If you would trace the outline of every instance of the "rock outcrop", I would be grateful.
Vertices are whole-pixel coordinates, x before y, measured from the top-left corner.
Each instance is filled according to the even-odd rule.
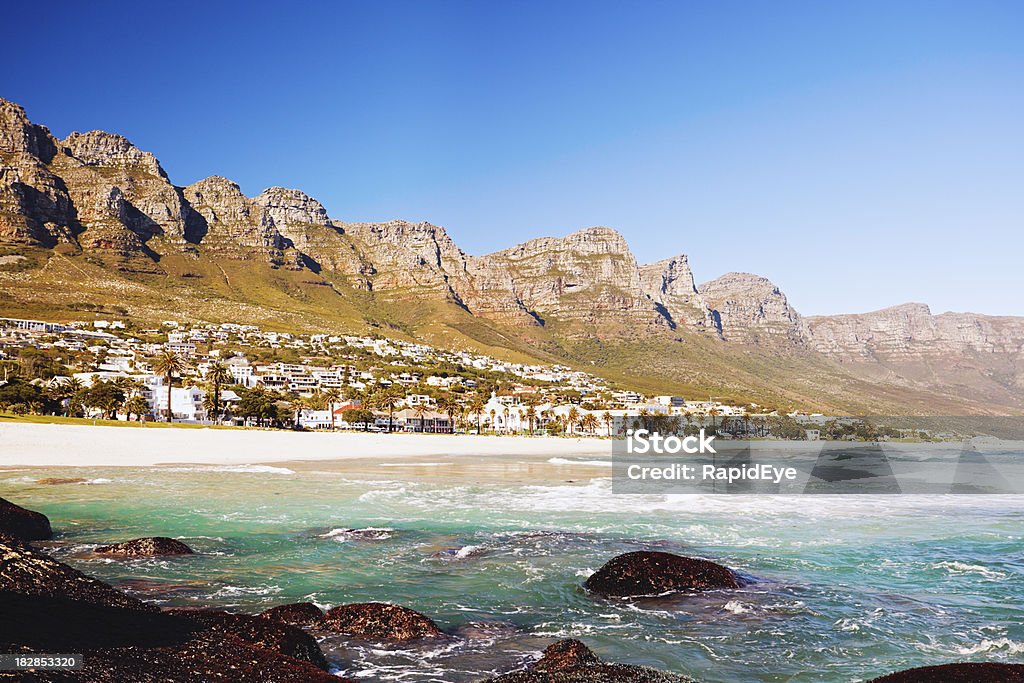
[[[188,545],[174,539],[166,537],[145,537],[114,544],[97,547],[94,552],[98,554],[115,555],[130,557],[148,557],[157,556],[188,555],[194,552]]]
[[[295,626],[250,615],[231,613],[219,610],[207,609],[171,608],[163,610],[165,613],[181,617],[195,622],[211,632],[228,635],[263,649],[308,662],[323,670],[328,669],[326,660],[315,639],[303,630]]]
[[[715,324],[726,340],[750,344],[775,344],[800,345],[805,340],[801,318],[789,304],[786,296],[775,284],[763,277],[746,273],[729,273],[699,286],[698,290],[711,310]]]
[[[593,594],[608,597],[634,597],[659,595],[672,592],[697,592],[716,589],[729,589],[741,587],[742,583],[734,572],[723,566],[706,560],[684,557],[670,553],[649,551],[637,551],[618,556],[608,562],[586,580],[584,587]]]
[[[873,679],[868,683],[1024,683],[1024,665],[1018,664],[988,663],[955,663],[943,665],[914,668]]]
[[[23,541],[44,540],[52,538],[52,531],[49,519],[41,513],[26,509],[0,497],[0,533],[6,534]]]
[[[276,606],[260,613],[259,617],[294,626],[309,627],[318,625],[323,619],[325,615],[322,609],[313,603],[303,602]]]
[[[25,653],[72,652],[84,654],[84,666],[73,679],[112,683],[122,681],[192,683],[196,681],[223,680],[247,682],[280,681],[337,683],[342,680],[325,672],[326,663],[315,641],[302,630],[257,617],[202,610],[162,610],[129,596],[10,537],[0,537],[0,651]],[[35,672],[33,681],[68,681],[67,672]]]
[[[396,605],[384,603],[359,603],[339,606],[328,610],[318,627],[322,629],[366,640],[402,642],[428,638],[444,637],[444,633],[431,619],[411,609]]]
[[[686,255],[679,255],[654,263],[640,266],[640,275],[643,291],[658,305],[674,326],[699,330],[708,329],[717,329],[713,313],[696,287],[691,269]]]
[[[503,675],[490,679],[485,683],[694,683],[693,679],[685,676],[660,671],[646,667],[618,664],[602,663],[598,657],[579,640],[561,640],[548,647],[540,659],[526,670]]]

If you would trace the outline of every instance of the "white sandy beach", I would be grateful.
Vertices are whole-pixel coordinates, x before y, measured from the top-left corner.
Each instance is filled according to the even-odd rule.
[[[0,426],[0,466],[131,466],[173,463],[236,464],[347,459],[372,457],[407,458],[436,456],[539,455],[611,455],[611,443],[607,440],[588,438],[355,433],[351,432],[311,433],[277,431],[109,427],[103,426],[14,423]]]

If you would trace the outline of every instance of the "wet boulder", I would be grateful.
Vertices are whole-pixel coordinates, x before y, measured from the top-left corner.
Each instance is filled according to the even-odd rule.
[[[0,640],[0,651],[25,653],[74,652],[84,654],[84,667],[73,679],[102,683],[125,681],[187,683],[216,680],[254,683],[267,681],[340,683],[344,680],[324,672],[326,661],[312,637],[299,629],[252,616],[192,610],[162,611],[56,560],[10,536],[0,535]],[[66,672],[35,672],[32,681],[70,681]]]
[[[507,674],[490,679],[484,683],[695,683],[691,678],[646,667],[620,664],[603,663],[595,654],[580,641],[571,639],[558,641],[547,648],[540,659],[525,670]]]
[[[310,627],[319,624],[325,616],[323,610],[311,602],[302,602],[276,606],[258,614],[262,618],[281,623],[302,627]]]
[[[89,576],[9,536],[0,536],[0,591],[32,596],[68,599],[81,603],[114,607],[123,607],[136,610],[156,611],[155,607],[127,595],[105,583]]]
[[[265,650],[275,652],[308,662],[323,670],[327,670],[327,662],[315,639],[300,628],[251,615],[232,613],[211,609],[179,608],[166,608],[164,613],[184,618],[202,626],[204,630],[234,637]]]
[[[869,683],[1024,683],[1024,665],[1018,664],[988,663],[952,663],[943,665],[915,668],[894,673],[871,680]]]
[[[671,592],[697,592],[709,590],[739,588],[742,584],[735,573],[726,567],[706,560],[685,557],[666,552],[638,551],[616,556],[588,578],[584,584],[585,589],[594,594],[607,597],[634,597],[659,595]]]
[[[184,543],[168,537],[143,537],[115,544],[100,546],[93,551],[98,554],[115,555],[129,557],[145,557],[183,555],[195,554],[193,550]]]
[[[5,499],[0,498],[0,533],[4,533],[24,541],[43,540],[51,539],[53,535],[49,519],[45,515],[19,506]]]
[[[431,619],[420,613],[406,607],[385,603],[359,603],[339,606],[328,610],[320,623],[319,628],[361,639],[383,641],[402,642],[426,638],[445,637],[444,633]]]

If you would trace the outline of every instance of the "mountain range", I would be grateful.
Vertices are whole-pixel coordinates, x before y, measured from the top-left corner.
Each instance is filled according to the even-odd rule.
[[[116,134],[93,130],[57,139],[45,127],[31,122],[21,106],[0,100],[0,314],[64,319],[118,313],[142,320],[183,319],[246,322],[306,330],[380,333],[520,360],[567,363],[644,390],[757,402],[775,407],[876,414],[1024,414],[1024,318],[957,313],[932,314],[924,304],[905,304],[867,314],[805,317],[793,309],[780,287],[757,274],[733,273],[696,285],[686,254],[640,265],[622,235],[607,227],[590,227],[562,237],[541,237],[483,257],[466,254],[440,226],[396,220],[380,223],[347,222],[330,217],[320,202],[298,190],[274,187],[248,198],[233,181],[216,175],[184,187],[173,184],[155,156]]]

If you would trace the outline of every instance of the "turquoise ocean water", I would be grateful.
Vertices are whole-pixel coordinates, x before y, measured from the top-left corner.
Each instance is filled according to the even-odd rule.
[[[422,611],[462,638],[440,645],[394,648],[330,641],[322,644],[336,670],[367,680],[463,682],[520,667],[555,638],[578,637],[609,661],[647,665],[691,675],[702,682],[859,681],[901,668],[959,660],[1024,661],[1024,496],[628,496],[612,494],[606,461],[521,456],[384,462],[369,460],[248,466],[175,466],[132,468],[0,468],[0,495],[50,516],[58,536],[47,548],[62,560],[144,598],[170,605],[217,606],[249,612],[304,599],[326,606],[358,601],[391,601]],[[585,577],[614,555],[635,549],[657,549],[714,559],[755,579],[742,590],[637,602],[611,602],[591,598],[579,588]],[[200,553],[190,558],[103,560],[89,553],[97,544],[146,535],[179,537]],[[86,483],[38,485],[42,477],[79,477]]]

